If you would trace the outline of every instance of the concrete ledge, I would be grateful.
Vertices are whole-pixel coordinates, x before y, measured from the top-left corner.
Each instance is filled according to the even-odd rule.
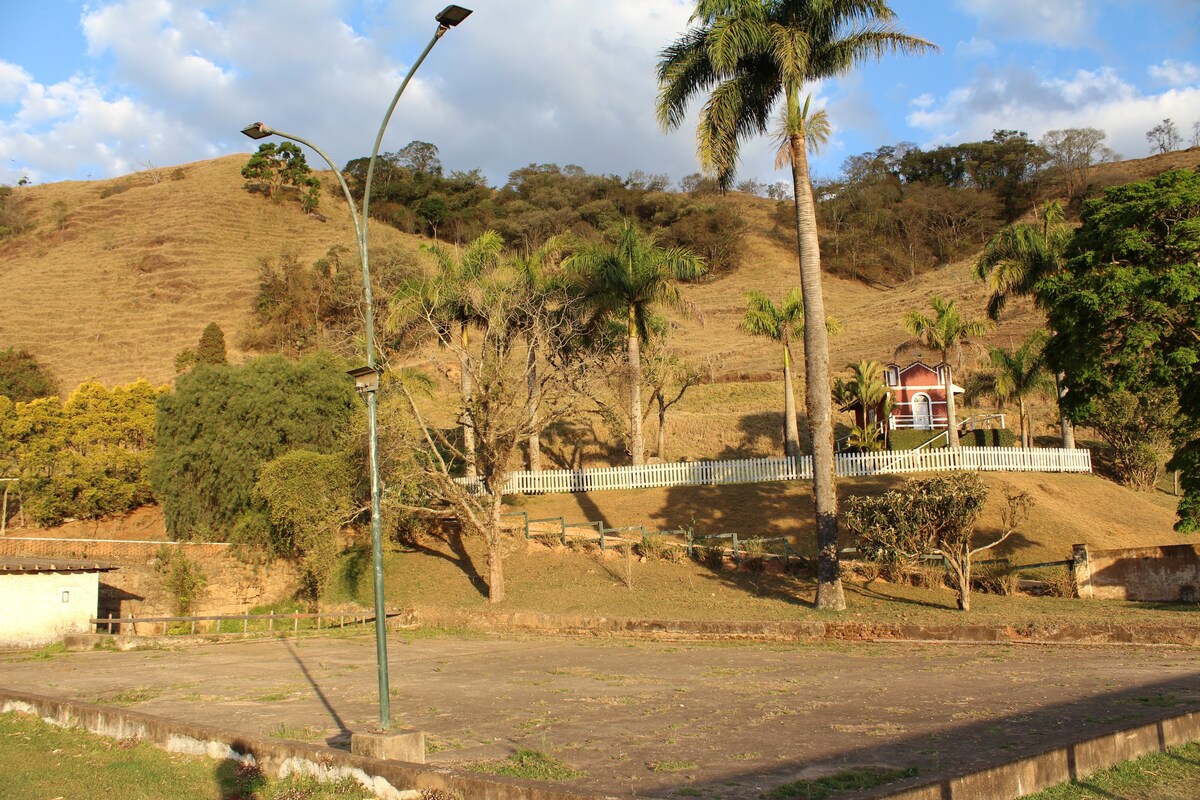
[[[260,738],[210,726],[165,719],[136,711],[62,700],[0,688],[0,712],[18,712],[36,715],[50,723],[63,727],[84,729],[97,734],[117,738],[139,738],[171,752],[183,752],[254,764],[267,775],[278,777],[299,773],[334,780],[351,777],[384,800],[419,800],[422,790],[434,790],[473,800],[599,800],[606,796],[577,793],[528,781],[467,773],[396,761],[374,759],[323,746]]]
[[[643,619],[518,611],[506,612],[418,607],[412,610],[411,619],[421,625],[506,633],[517,632],[556,635],[626,636],[640,638],[787,641],[867,641],[1060,643],[1157,645],[1200,646],[1200,625],[1040,624],[1022,626],[965,624],[961,625],[878,624],[807,621],[736,621]]]
[[[1007,800],[1035,793],[1067,781],[1079,779],[1128,760],[1200,739],[1200,712],[1188,712],[1159,721],[1086,739],[1074,744],[1052,748],[1035,755],[976,772],[924,783],[899,791],[873,796],[890,800]]]

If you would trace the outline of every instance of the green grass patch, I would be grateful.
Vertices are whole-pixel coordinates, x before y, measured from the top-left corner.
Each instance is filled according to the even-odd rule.
[[[692,761],[672,760],[666,760],[664,761],[653,762],[649,765],[652,772],[680,772],[697,768],[697,762]]]
[[[483,762],[468,766],[474,771],[519,778],[548,781],[567,781],[584,776],[583,772],[574,769],[565,762],[541,751],[521,748],[504,760]]]
[[[314,726],[291,726],[284,723],[282,723],[269,733],[269,737],[288,740],[307,742],[322,737],[324,733],[324,729]]]
[[[235,762],[168,753],[139,740],[114,740],[75,729],[58,728],[30,715],[0,714],[0,796],[8,800],[46,800],[50,798],[89,798],[112,797],[124,800],[234,800],[330,800],[366,797],[368,793],[353,780],[322,784],[309,777],[296,777],[281,781],[267,779],[255,769]]]
[[[898,780],[916,776],[919,771],[915,768],[895,770],[871,767],[850,770],[816,779],[791,782],[762,795],[770,800],[824,800],[833,796],[837,793],[869,789]]]
[[[1028,800],[1084,800],[1120,798],[1124,800],[1195,800],[1200,782],[1200,742],[1193,742],[1186,745],[1168,749],[1166,753],[1154,753],[1118,765],[1073,782],[1065,783],[1031,796]]]
[[[155,699],[163,694],[164,690],[160,688],[147,688],[132,689],[96,697],[93,702],[104,705],[128,706]]]

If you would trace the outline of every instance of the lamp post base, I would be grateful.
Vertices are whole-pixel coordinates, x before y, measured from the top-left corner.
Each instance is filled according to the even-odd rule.
[[[393,760],[421,764],[425,764],[425,739],[423,731],[393,732],[357,732],[351,734],[351,754],[386,760]]]

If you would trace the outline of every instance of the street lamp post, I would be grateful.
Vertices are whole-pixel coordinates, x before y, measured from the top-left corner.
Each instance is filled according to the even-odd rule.
[[[377,134],[368,167],[361,214],[358,210],[348,186],[339,168],[326,153],[314,144],[301,137],[273,129],[261,122],[248,126],[241,133],[255,140],[274,135],[297,142],[310,148],[323,158],[336,176],[345,196],[353,220],[363,275],[367,366],[350,374],[377,372],[374,342],[373,304],[368,254],[368,232],[369,206],[374,170],[383,137],[395,107],[414,74],[437,42],[448,30],[464,21],[473,11],[456,5],[449,5],[436,16],[438,28],[399,86],[386,112]],[[377,392],[378,380],[362,382],[368,413],[369,458],[371,493],[371,520],[374,586],[375,624],[377,658],[380,728],[387,729],[391,726],[384,597],[381,514],[381,492],[379,472],[377,422]]]

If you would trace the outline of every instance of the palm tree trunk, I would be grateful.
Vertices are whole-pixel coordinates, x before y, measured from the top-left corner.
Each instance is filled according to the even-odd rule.
[[[785,408],[785,455],[798,460],[800,454],[799,435],[789,350],[785,343],[784,348],[784,388],[785,396],[784,400]]]
[[[470,409],[473,392],[473,382],[470,370],[470,359],[467,350],[469,342],[467,327],[464,323],[461,327],[460,338],[460,391],[463,407],[463,449],[466,462],[466,475],[470,478],[477,478],[475,430]]]
[[[828,338],[822,288],[818,232],[804,137],[798,132],[790,136],[793,185],[796,209],[799,267],[805,315],[804,345],[806,377],[806,407],[813,453],[813,489],[816,512],[816,535],[818,555],[816,608],[826,610],[845,610],[845,599],[840,578],[836,483],[829,361]]]
[[[630,440],[631,462],[633,466],[641,466],[644,462],[644,450],[640,388],[641,379],[640,358],[640,348],[634,314],[634,310],[630,306],[629,315],[629,327],[627,344],[630,388]]]
[[[527,465],[530,472],[540,471],[540,431],[539,410],[541,399],[541,386],[538,380],[537,361],[537,350],[531,338],[527,360],[527,383],[528,397],[527,414],[529,419],[530,431],[528,439]]]
[[[957,426],[957,418],[951,370],[948,360],[948,352],[943,352],[944,384],[946,395],[947,427],[948,447],[953,448],[959,448],[960,444]]]
[[[1023,398],[1019,398],[1019,414],[1020,436],[1022,447],[1028,449],[1030,445],[1027,435],[1026,412],[1025,404]]]
[[[658,426],[656,448],[656,456],[660,462],[664,460],[665,442],[665,428],[666,406],[665,399],[661,392],[657,394],[658,416]]]

